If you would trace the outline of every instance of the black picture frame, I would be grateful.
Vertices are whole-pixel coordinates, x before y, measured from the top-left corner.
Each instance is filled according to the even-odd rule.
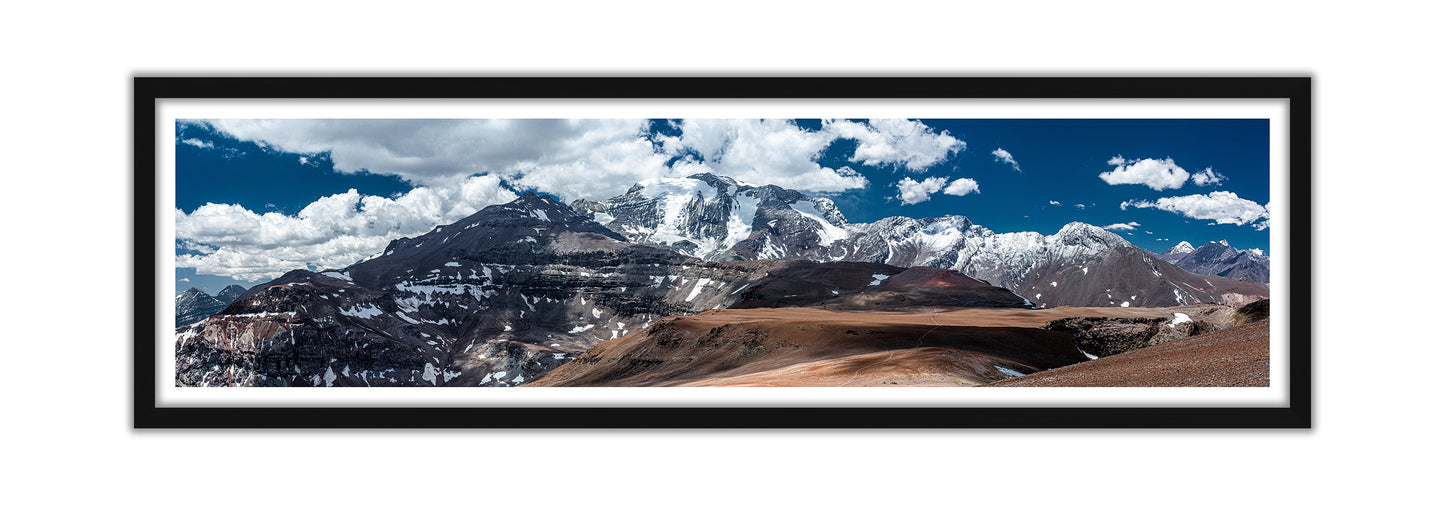
[[[1312,427],[1312,283],[1312,79],[1307,76],[1249,77],[411,77],[200,77],[136,76],[133,81],[134,115],[134,258],[135,280],[133,426],[144,429],[205,428],[948,428],[1306,428]],[[163,407],[157,405],[156,360],[156,282],[161,252],[155,247],[160,220],[167,218],[155,212],[157,185],[157,106],[162,99],[464,99],[469,98],[588,99],[867,98],[951,99],[1281,99],[1287,102],[1287,152],[1289,183],[1289,292],[1298,299],[1288,310],[1288,386],[1286,407],[1025,407],[990,408],[926,407],[841,407],[819,408],[759,407],[698,408],[618,407]]]

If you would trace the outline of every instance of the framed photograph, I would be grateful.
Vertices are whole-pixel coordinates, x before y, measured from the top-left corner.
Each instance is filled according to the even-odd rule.
[[[135,247],[134,426],[140,428],[1311,428],[1311,80],[1307,77],[580,77],[570,78],[276,77],[155,77],[134,78]]]

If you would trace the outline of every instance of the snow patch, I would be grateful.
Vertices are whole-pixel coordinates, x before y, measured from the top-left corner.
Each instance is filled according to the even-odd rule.
[[[319,274],[349,282],[353,282],[352,278],[347,273],[343,272],[323,272]]]
[[[883,281],[891,277],[890,275],[878,274],[873,274],[874,281],[870,282],[868,286],[878,286]]]
[[[1192,321],[1188,315],[1183,313],[1176,312],[1172,314],[1174,315],[1174,319],[1169,324],[1171,328],[1177,325],[1182,323],[1186,323]]]
[[[345,309],[341,310],[342,314],[358,318],[369,318],[377,316],[383,313],[380,309],[373,306],[359,306],[349,309]]]
[[[995,365],[994,368],[1000,372],[1011,377],[1018,377],[1023,376],[1025,374],[1012,369],[1006,367]]]
[[[819,244],[825,246],[829,245],[836,241],[845,239],[849,236],[848,232],[844,229],[832,224],[823,217],[821,213],[817,208],[814,202],[810,200],[801,200],[790,205],[791,208],[798,212],[803,216],[812,220],[819,224],[820,228],[817,232],[819,237]]]
[[[702,289],[709,284],[711,278],[702,278],[694,287],[691,293],[686,297],[685,301],[690,302],[699,295]]]

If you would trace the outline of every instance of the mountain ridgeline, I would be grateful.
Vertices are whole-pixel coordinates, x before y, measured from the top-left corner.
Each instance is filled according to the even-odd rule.
[[[742,259],[805,259],[823,262],[859,262],[949,269],[1012,290],[1040,307],[1063,305],[1090,306],[1157,306],[1199,303],[1243,304],[1267,296],[1267,289],[1254,283],[1193,272],[1167,262],[1100,227],[1074,222],[1050,236],[1034,232],[996,233],[961,216],[926,218],[890,217],[871,223],[849,224],[831,200],[773,186],[754,186],[713,174],[639,182],[625,194],[602,202],[578,201],[571,207],[633,241],[669,248],[686,255],[717,260]]]
[[[197,323],[176,323],[176,384],[195,386],[517,386],[576,357],[597,344],[643,329],[662,318],[730,308],[816,307],[847,310],[899,310],[920,307],[1166,306],[1200,303],[1242,304],[1269,296],[1263,284],[1187,272],[1098,227],[1073,222],[1051,236],[1030,232],[997,234],[960,216],[920,219],[898,217],[851,225],[829,200],[778,187],[749,185],[711,174],[640,182],[624,194],[601,202],[578,200],[569,205],[531,193],[416,237],[396,239],[374,258],[342,269],[319,272],[297,270],[249,290],[238,300]]]
[[[1190,272],[1207,275],[1214,275],[1229,278],[1266,283],[1270,283],[1270,268],[1269,257],[1259,250],[1241,250],[1231,247],[1226,240],[1208,242],[1196,249],[1187,242],[1182,242],[1164,253],[1156,256]]]
[[[379,256],[338,271],[314,272],[298,270],[249,290],[242,299],[204,321],[177,328],[177,384],[207,386],[515,386],[568,361],[594,345],[643,328],[661,318],[729,307],[783,307],[809,305],[875,309],[914,304],[1027,308],[1028,302],[1007,290],[962,275],[924,267],[911,269],[875,263],[820,263],[804,260],[707,261],[664,248],[624,241],[619,234],[553,200],[530,193],[508,204],[488,207],[470,217],[418,237],[395,240]]]
[[[222,310],[228,305],[241,297],[246,292],[245,288],[239,285],[229,285],[213,296],[207,294],[199,288],[193,287],[175,297],[176,316],[175,326],[182,326],[197,322]]]

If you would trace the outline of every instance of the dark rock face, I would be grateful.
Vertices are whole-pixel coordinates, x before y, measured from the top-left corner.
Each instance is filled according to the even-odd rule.
[[[890,310],[923,307],[980,307],[1025,308],[1030,305],[1027,301],[1006,289],[992,286],[954,271],[924,267],[902,268],[884,264],[788,262],[773,270],[769,276],[743,289],[737,302],[728,307],[734,309],[769,307],[820,307],[828,309],[861,310]]]
[[[1117,318],[1095,317],[1078,317],[1052,321],[1044,329],[1073,333],[1075,345],[1082,351],[1095,356],[1108,356],[1148,346],[1150,340],[1158,333],[1166,320],[1162,318]]]
[[[1177,307],[1174,319],[1160,318],[1078,317],[1055,320],[1045,324],[1044,329],[1070,333],[1077,348],[1095,358],[1123,353],[1176,340],[1246,325],[1269,318],[1269,299],[1259,301],[1237,307],[1206,304]]]
[[[1248,324],[1267,319],[1270,317],[1270,306],[1269,299],[1265,299],[1241,307],[1236,310],[1234,317],[1234,323],[1236,326]]]

